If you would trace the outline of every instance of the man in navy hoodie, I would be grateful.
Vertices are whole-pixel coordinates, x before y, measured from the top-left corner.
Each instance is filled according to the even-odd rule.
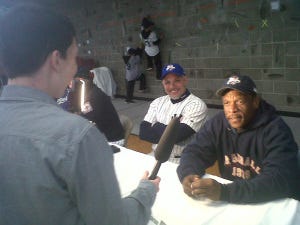
[[[269,201],[281,198],[291,197],[298,199],[300,190],[299,183],[300,178],[297,163],[297,156],[298,148],[290,129],[280,116],[277,115],[275,108],[262,99],[257,95],[256,86],[252,79],[247,76],[234,75],[228,78],[221,89],[217,90],[217,95],[221,96],[224,108],[224,110],[216,115],[205,124],[196,135],[193,141],[184,149],[177,172],[185,193],[194,198],[205,197],[216,201],[221,200],[236,203],[252,203]],[[212,166],[217,159],[221,177],[234,182],[227,184],[221,184],[214,180],[209,178],[201,178],[205,173],[206,168]]]

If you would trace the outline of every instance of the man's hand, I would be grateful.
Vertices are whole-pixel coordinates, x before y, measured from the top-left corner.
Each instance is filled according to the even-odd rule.
[[[184,191],[188,196],[193,197],[192,192],[192,188],[191,190],[192,185],[191,184],[196,181],[201,179],[200,176],[196,175],[189,175],[185,177],[182,182],[183,187]]]
[[[214,180],[210,178],[202,179],[198,177],[195,175],[190,175],[186,177],[185,177],[182,183],[183,184],[184,192],[191,197],[198,199],[199,198],[204,197],[216,201],[220,200],[221,192],[221,184]]]
[[[157,176],[154,180],[149,180],[149,171],[145,171],[143,176],[142,179],[147,180],[148,180],[154,184],[156,188],[157,193],[159,190],[159,184],[161,180],[161,178]]]

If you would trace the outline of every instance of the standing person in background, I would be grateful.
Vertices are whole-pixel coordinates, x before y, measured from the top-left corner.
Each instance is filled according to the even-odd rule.
[[[4,72],[5,71],[1,68],[1,64],[0,67],[0,94],[1,96],[2,89],[6,84],[7,86],[8,79]]]
[[[141,29],[140,38],[142,41],[147,58],[147,70],[152,70],[153,68],[153,60],[156,68],[156,79],[160,79],[162,67],[161,56],[159,46],[160,40],[161,42],[161,37],[158,37],[156,33],[153,29],[155,24],[146,17],[143,17]]]
[[[184,72],[183,68],[178,64],[169,64],[163,67],[161,78],[162,80],[162,84],[167,95],[157,98],[151,103],[147,113],[140,125],[140,131],[139,135],[142,140],[148,141],[154,144],[152,147],[154,151],[166,127],[174,115],[178,117],[181,116],[179,133],[177,138],[169,160],[178,164],[179,162],[183,148],[188,144],[195,133],[199,130],[206,120],[207,114],[207,106],[202,100],[194,95],[186,88],[188,81],[188,79]]]
[[[11,8],[0,20],[0,62],[4,68],[9,80],[0,97],[0,194],[0,224],[11,225],[23,224],[64,225],[88,225],[147,224],[150,217],[152,207],[158,190],[160,179],[148,180],[148,172],[145,173],[137,188],[127,197],[121,198],[120,191],[113,164],[113,154],[103,134],[90,122],[77,115],[69,113],[60,108],[54,99],[58,98],[63,95],[65,89],[77,71],[76,57],[78,53],[74,27],[67,18],[52,11],[35,5],[28,4]]]
[[[123,56],[124,61],[126,65],[126,74],[125,78],[126,86],[126,98],[125,102],[129,103],[133,103],[133,95],[135,83],[136,81],[140,81],[139,92],[145,92],[146,88],[146,79],[144,73],[142,73],[141,57],[142,53],[142,49],[138,48],[137,49],[131,48],[130,47],[127,51],[127,56]]]
[[[0,75],[0,96],[2,91],[2,90],[5,85],[7,85],[8,80],[6,76],[1,74]]]
[[[297,165],[297,158],[298,148],[290,129],[280,116],[277,115],[274,107],[262,99],[257,94],[256,85],[249,76],[234,75],[228,78],[222,87],[216,92],[222,99],[224,110],[220,112],[206,122],[204,126],[196,135],[193,141],[184,149],[177,172],[185,193],[191,197],[195,198],[202,197],[217,201],[218,200],[236,203],[253,203],[269,201],[281,198],[293,197],[299,200],[300,194],[300,178],[299,169]],[[221,177],[232,181],[232,183],[226,184],[221,184],[215,180],[210,178],[202,178],[207,168],[215,163],[217,159]]]

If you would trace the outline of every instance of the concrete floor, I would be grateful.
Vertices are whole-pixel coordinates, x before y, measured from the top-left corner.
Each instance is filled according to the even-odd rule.
[[[127,116],[132,119],[134,125],[133,129],[131,133],[137,135],[139,134],[139,125],[142,120],[147,112],[148,109],[151,102],[149,101],[138,100],[134,100],[135,102],[136,103],[131,103],[129,104],[125,102],[123,98],[114,98],[112,101],[118,113],[123,114]],[[294,135],[294,137],[299,147],[300,145],[300,118],[292,117],[283,117],[283,118],[290,127]],[[209,108],[208,113],[210,118],[213,115],[220,110],[216,109]]]

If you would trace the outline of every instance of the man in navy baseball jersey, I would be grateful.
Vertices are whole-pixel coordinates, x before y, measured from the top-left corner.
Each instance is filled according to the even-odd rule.
[[[235,75],[228,78],[222,88],[217,91],[217,95],[222,97],[224,110],[217,114],[211,119],[207,121],[203,127],[196,135],[194,140],[184,149],[177,172],[185,193],[193,198],[206,197],[212,200],[219,200],[237,203],[248,203],[261,202],[288,197],[299,199],[299,171],[297,165],[297,155],[298,149],[290,129],[282,119],[276,113],[275,108],[260,98],[257,94],[256,85],[250,77],[246,76]],[[209,166],[213,165],[217,159],[220,173],[223,178],[233,181],[232,183],[223,185],[212,179],[201,178]]]
[[[181,116],[180,131],[177,137],[176,143],[173,149],[170,157],[170,161],[178,163],[183,149],[195,133],[199,130],[206,120],[207,114],[207,106],[202,100],[194,95],[186,88],[188,81],[188,79],[182,67],[178,64],[169,64],[163,67],[161,78],[162,80],[162,84],[167,95],[157,98],[152,102],[146,115],[140,125],[140,138],[147,141],[154,143],[153,148],[154,151],[166,127],[174,115],[175,116]]]

